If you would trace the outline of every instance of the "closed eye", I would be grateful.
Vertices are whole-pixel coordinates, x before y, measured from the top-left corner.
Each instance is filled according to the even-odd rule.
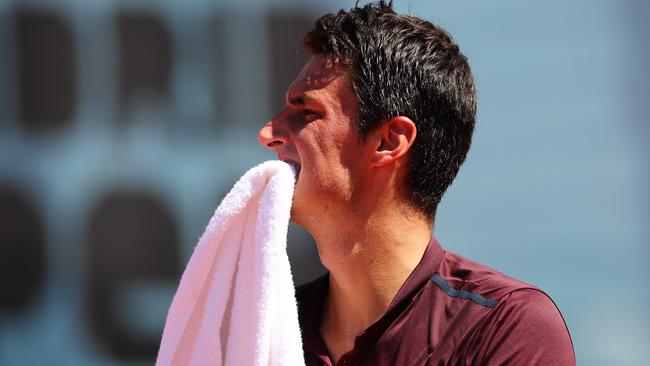
[[[303,116],[303,117],[307,118],[311,120],[317,119],[321,117],[322,116],[318,113],[309,109],[303,109],[301,112]]]

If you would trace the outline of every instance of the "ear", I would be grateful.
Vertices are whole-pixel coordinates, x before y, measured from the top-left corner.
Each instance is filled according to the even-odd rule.
[[[373,159],[373,166],[378,167],[386,165],[397,161],[406,156],[416,137],[417,130],[415,124],[410,118],[403,116],[397,116],[383,123],[377,132],[376,149]]]

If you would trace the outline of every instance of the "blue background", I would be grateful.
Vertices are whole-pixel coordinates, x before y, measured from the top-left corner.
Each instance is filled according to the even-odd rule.
[[[253,165],[276,156],[257,145],[256,132],[278,109],[285,89],[306,57],[298,51],[300,35],[318,15],[354,5],[352,1],[62,1],[5,1],[0,2],[0,188],[32,209],[28,215],[17,217],[11,199],[0,200],[0,215],[8,232],[41,232],[41,238],[32,244],[42,252],[42,260],[31,266],[6,267],[20,259],[15,251],[27,245],[19,240],[2,242],[4,266],[0,306],[0,365],[152,365],[168,307],[181,272],[213,210],[238,177]],[[478,123],[469,157],[438,210],[435,233],[445,248],[545,289],[561,309],[573,338],[579,365],[643,365],[650,359],[649,231],[648,96],[650,53],[646,40],[650,5],[642,0],[508,1],[446,1],[397,1],[396,10],[429,19],[448,30],[469,59],[480,91]],[[44,14],[59,20],[72,47],[71,110],[31,117],[20,109],[37,110],[61,91],[39,78],[34,85],[52,93],[26,100],[22,93],[24,70],[49,70],[49,56],[27,61],[20,57],[21,42],[46,49],[54,60],[66,47],[47,48],[53,33],[41,31],[33,14]],[[123,268],[156,266],[156,251],[140,258],[119,244],[134,241],[123,219],[130,207],[142,208],[142,215],[134,220],[148,238],[158,231],[174,233],[163,255],[173,259],[172,270],[122,277]],[[303,283],[322,273],[312,239],[292,224],[288,243],[296,282]],[[160,40],[161,57],[144,58],[145,66],[125,66],[124,51],[137,61],[138,47],[146,48]],[[110,298],[92,297],[97,280],[115,290]],[[135,14],[136,26],[130,28],[117,20],[119,14]],[[7,306],[23,289],[28,295],[19,306]],[[138,81],[138,72],[162,69],[150,79]],[[132,339],[111,334],[113,327],[131,335]],[[127,39],[136,39],[135,47],[124,46],[123,29]],[[136,339],[149,339],[147,346],[132,346]],[[101,203],[117,202],[115,213]],[[18,13],[36,21],[20,23]]]

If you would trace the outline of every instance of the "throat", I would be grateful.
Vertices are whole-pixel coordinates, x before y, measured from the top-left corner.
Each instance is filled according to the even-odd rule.
[[[330,272],[330,282],[328,295],[324,305],[321,329],[329,334],[347,342],[353,344],[357,334],[365,330],[383,315],[394,297],[399,285],[396,289],[379,287],[377,283],[364,283],[360,281],[348,281],[337,279],[335,275]]]

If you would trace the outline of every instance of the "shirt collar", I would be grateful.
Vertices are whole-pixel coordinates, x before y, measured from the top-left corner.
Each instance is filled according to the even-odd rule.
[[[427,282],[437,271],[444,255],[444,251],[433,234],[430,239],[423,255],[418,264],[407,278],[398,291],[388,308],[387,312],[403,303],[404,300],[412,298]]]

